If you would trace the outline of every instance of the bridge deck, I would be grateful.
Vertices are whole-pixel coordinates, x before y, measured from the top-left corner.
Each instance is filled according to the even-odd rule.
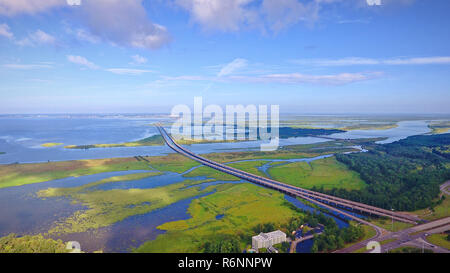
[[[337,209],[334,207],[328,205],[333,204],[336,206],[340,206],[363,212],[380,216],[389,217],[399,221],[411,223],[415,223],[419,220],[416,216],[402,214],[360,203],[329,195],[308,190],[290,185],[277,181],[245,172],[214,161],[212,161],[193,153],[176,143],[161,126],[157,126],[164,140],[169,147],[175,151],[202,164],[237,177],[248,181],[254,183],[277,190],[290,195],[302,198],[314,203],[317,203],[321,206],[337,212],[357,221],[374,227],[374,225],[355,216]]]

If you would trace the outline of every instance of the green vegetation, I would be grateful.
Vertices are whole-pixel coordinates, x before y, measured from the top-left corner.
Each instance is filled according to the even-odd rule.
[[[0,188],[36,183],[69,177],[76,177],[106,172],[133,170],[151,170],[168,171],[180,173],[184,172],[200,164],[195,161],[178,154],[170,154],[166,156],[157,156],[145,157],[139,156],[132,158],[117,158],[55,162],[24,164],[18,164],[0,165]],[[286,159],[312,157],[339,152],[356,151],[351,145],[360,145],[364,143],[370,143],[376,139],[364,139],[366,140],[344,141],[333,141],[316,144],[304,145],[296,145],[286,146],[275,152],[246,152],[214,153],[204,156],[210,159],[225,163],[235,161],[253,159]],[[260,175],[265,175],[257,170],[257,165],[251,165],[254,163],[236,163],[235,166]],[[205,167],[202,171],[209,172]],[[230,177],[224,180],[231,180]]]
[[[185,172],[194,167],[201,164],[191,159],[185,157],[179,154],[170,154],[166,156],[159,156],[143,157],[150,165],[152,167],[160,171],[166,171],[170,172],[181,173]]]
[[[399,247],[401,248],[394,249],[389,251],[389,253],[401,253],[405,254],[410,253],[433,253],[433,251],[428,249],[425,249],[423,250],[419,248],[411,247]]]
[[[38,191],[38,196],[42,198],[48,197],[65,196],[69,197],[73,194],[87,192],[92,188],[100,185],[108,183],[128,181],[144,179],[145,178],[161,175],[161,172],[148,172],[144,173],[140,173],[124,175],[120,176],[116,176],[108,178],[95,182],[94,182],[77,187],[69,188],[48,188],[39,192]]]
[[[358,124],[350,125],[343,127],[339,128],[339,129],[347,131],[354,130],[385,130],[394,128],[398,127],[398,125],[395,121],[394,123],[378,123]]]
[[[274,248],[278,250],[278,253],[289,253],[290,247],[290,243],[286,242],[284,242],[277,244],[273,245]]]
[[[75,177],[100,173],[107,172],[131,170],[151,170],[151,169],[146,162],[140,162],[133,158],[114,158],[112,159],[80,160],[78,161],[53,162],[45,163],[21,164],[0,165],[0,188],[36,183],[69,177]]]
[[[234,176],[221,172],[216,171],[216,170],[206,166],[202,166],[197,168],[196,168],[188,173],[184,174],[184,177],[188,178],[201,176],[211,178],[218,180],[227,181],[239,181],[240,179]]]
[[[361,120],[361,117],[354,117],[346,116],[348,117],[336,116],[317,116],[315,117],[298,117],[294,120],[290,120],[287,122],[282,122],[282,124],[287,125],[296,128],[321,128],[328,129],[332,128],[345,131],[354,130],[384,130],[394,128],[398,126],[397,123],[403,120],[416,120],[420,117],[413,117],[409,118],[401,117],[365,117],[365,120]]]
[[[192,218],[163,224],[157,228],[168,232],[158,236],[155,240],[146,242],[138,248],[135,252],[173,252],[177,253],[190,252],[206,252],[205,243],[215,241],[218,235],[232,237],[239,241],[240,249],[244,249],[255,234],[254,228],[260,224],[273,223],[273,227],[283,229],[284,225],[288,223],[291,218],[300,214],[296,208],[284,199],[283,194],[247,183],[240,184],[225,184],[218,186],[215,193],[192,201],[188,210]],[[220,220],[216,220],[216,215],[225,215]]]
[[[0,155],[5,154],[5,152],[0,152]]]
[[[349,191],[344,189],[334,189],[330,190],[315,188],[317,190],[348,199],[388,209],[404,210],[411,211],[428,207],[434,205],[433,200],[437,198],[440,192],[439,185],[450,178],[450,154],[445,152],[450,144],[450,134],[440,134],[442,135],[415,136],[393,143],[382,145],[375,145],[368,146],[369,152],[354,154],[338,154],[336,158],[353,170],[359,173],[367,185],[366,189]]]
[[[364,235],[361,239],[356,242],[349,243],[345,244],[345,245],[343,248],[351,247],[350,246],[362,241],[364,241],[373,238],[375,235],[376,237],[376,231],[373,227],[365,225],[360,226],[362,227],[364,231]],[[367,250],[366,246],[363,247],[352,252],[355,253],[365,253]]]
[[[150,146],[159,146],[164,145],[164,141],[161,135],[155,135],[138,141],[110,144],[99,144],[77,145],[68,145],[63,147],[69,149],[81,149],[104,148],[127,147]],[[345,131],[334,129],[318,129],[302,128],[280,127],[279,132],[280,138],[298,137],[307,136],[329,135],[334,133],[345,132]],[[212,143],[217,143],[234,142],[245,141],[245,139],[241,140],[234,139],[232,140],[219,140],[195,139],[192,137],[186,140],[185,138],[177,140],[177,143],[183,145],[199,144]],[[50,146],[43,146],[46,147],[52,147],[56,145]],[[59,145],[63,145],[60,143],[56,144]],[[50,145],[53,143],[48,143]]]
[[[10,234],[7,236],[0,238],[0,253],[67,253],[71,250],[66,250],[66,245],[60,240],[46,239],[40,234],[32,236],[28,235],[20,237],[15,234]]]
[[[45,143],[40,145],[43,147],[49,148],[51,147],[60,146],[64,144],[62,143]]]
[[[345,244],[357,242],[361,240],[365,237],[365,232],[364,228],[360,225],[351,224],[346,228],[339,229],[336,223],[330,218],[326,218],[328,219],[325,225],[324,231],[321,235],[314,238],[314,242],[311,251],[312,253],[323,252],[329,252],[334,250],[344,248]]]
[[[435,245],[437,245],[450,250],[450,234],[433,234],[429,236],[428,236],[426,240],[431,243]]]
[[[395,238],[391,238],[393,239],[388,239],[378,242],[381,244],[379,245],[384,245],[389,243],[397,241],[397,239]]]
[[[414,211],[414,214],[418,215],[421,218],[427,220],[434,220],[450,216],[450,198],[445,196],[442,196],[437,202],[433,202],[431,207],[425,209]],[[435,204],[437,205],[432,205]]]
[[[393,222],[393,226],[392,223],[392,219],[383,217],[378,217],[380,218],[373,218],[369,219],[370,222],[386,230],[396,232],[414,226],[413,224],[396,221]]]
[[[346,131],[342,130],[336,129],[312,128],[308,128],[288,127],[280,127],[279,130],[279,137],[281,138],[300,137],[315,136],[326,135],[330,135],[336,133],[341,133]]]
[[[179,154],[171,154],[167,156],[125,158],[98,159],[71,161],[25,164],[18,164],[0,165],[0,188],[36,183],[71,177],[76,177],[100,173],[109,172],[133,170],[152,170],[157,169],[161,171],[170,171],[180,173],[186,171],[195,166],[200,164]]]
[[[331,154],[355,151],[359,151],[351,146],[359,145],[370,144],[374,141],[382,140],[379,138],[376,139],[365,139],[348,141],[344,140],[334,141],[329,141],[321,143],[301,145],[291,145],[280,147],[277,151],[269,152],[253,151],[255,152],[238,152],[216,153],[212,153],[204,155],[208,159],[224,163],[243,160],[268,159],[297,159],[314,157]]]
[[[69,145],[64,147],[64,148],[71,149],[82,149],[103,148],[107,148],[124,147],[128,147],[149,146],[159,146],[164,145],[164,141],[161,135],[156,135],[137,141],[129,142],[114,144],[101,144],[79,145]]]
[[[218,180],[229,181],[239,181],[240,179],[234,176],[220,172],[219,172],[214,169],[204,166],[200,166],[202,167],[197,168],[183,176],[187,177],[191,177],[204,176],[209,178],[213,178]],[[228,166],[242,170],[248,172],[262,176],[265,176],[265,174],[257,169],[268,162],[266,161],[246,161],[244,162],[239,162],[228,164]]]
[[[435,134],[439,134],[448,133],[448,132],[450,129],[450,121],[444,121],[440,122],[437,122],[429,124],[428,127],[433,131],[430,133]]]
[[[356,172],[350,170],[343,164],[335,160],[335,157],[330,157],[313,161],[309,163],[305,162],[296,162],[270,168],[269,171],[270,176],[275,179],[292,185],[309,189],[316,187],[320,187],[326,190],[337,188],[349,190],[360,190],[364,188],[365,184]]]
[[[204,252],[207,253],[241,253],[240,245],[239,241],[235,238],[230,236],[224,236],[218,235],[214,240],[206,242],[204,245]]]
[[[185,187],[208,181],[187,181],[162,187],[146,189],[130,189],[126,190],[118,189],[110,190],[106,191],[102,190],[85,190],[99,184],[120,181],[120,177],[115,179],[104,180],[73,188],[50,188],[37,192],[38,196],[42,198],[57,197],[64,196],[72,199],[87,207],[87,209],[78,211],[71,216],[56,223],[48,233],[65,233],[82,232],[107,226],[133,215],[144,214],[159,208],[161,208],[181,200],[189,198],[214,191],[217,186],[210,186],[203,190],[198,187]],[[125,179],[131,179],[130,175],[122,178]]]

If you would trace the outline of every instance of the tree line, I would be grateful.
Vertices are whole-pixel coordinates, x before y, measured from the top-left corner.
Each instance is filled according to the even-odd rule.
[[[365,153],[351,154],[340,154],[336,155],[337,160],[345,164],[352,170],[358,172],[367,185],[364,190],[353,190],[337,189],[327,190],[315,187],[314,190],[352,200],[387,209],[410,211],[433,206],[443,201],[435,201],[440,193],[439,185],[450,179],[450,134],[442,134],[440,135],[429,135],[415,136],[389,144],[379,145],[374,144],[366,147],[369,151]]]

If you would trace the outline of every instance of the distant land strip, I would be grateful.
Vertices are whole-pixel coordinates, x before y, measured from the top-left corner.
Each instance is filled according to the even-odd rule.
[[[78,145],[68,145],[63,147],[69,149],[81,149],[104,148],[129,147],[150,146],[164,146],[164,141],[160,135],[156,135],[137,141],[120,143],[112,144],[100,144]],[[347,132],[339,129],[325,129],[303,128],[281,127],[279,129],[279,134],[280,138],[284,139],[292,137],[314,137],[333,134],[338,133]],[[248,139],[238,140],[208,140],[182,139],[177,142],[183,145],[197,144],[218,143],[248,141]]]

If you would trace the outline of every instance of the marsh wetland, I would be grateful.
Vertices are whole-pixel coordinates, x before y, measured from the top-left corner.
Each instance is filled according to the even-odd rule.
[[[68,119],[60,117],[0,117],[0,150],[7,152],[0,157],[0,238],[14,233],[19,236],[30,235],[29,240],[45,238],[57,242],[78,241],[85,252],[204,252],[206,243],[218,239],[237,238],[241,250],[248,249],[256,226],[270,223],[290,234],[289,225],[293,218],[304,218],[306,211],[326,212],[311,204],[247,182],[209,168],[175,153],[167,147],[160,144],[156,129],[149,125],[162,118],[76,118]],[[348,154],[364,152],[366,146],[392,142],[410,136],[430,133],[429,120],[371,120],[366,123],[343,117],[330,119],[321,118],[310,120],[286,118],[283,126],[340,129],[324,138],[319,135],[292,136],[281,139],[279,150],[272,152],[259,152],[260,141],[188,144],[189,149],[208,158],[248,172],[272,178],[290,184],[310,189],[314,187],[329,190],[363,191],[369,186],[359,173],[336,159],[336,154]],[[327,213],[342,228],[348,227],[348,221],[343,216]],[[313,243],[307,242],[296,247],[299,252],[308,252]],[[85,149],[73,149],[69,145],[91,145]],[[106,143],[101,148],[98,143]]]

